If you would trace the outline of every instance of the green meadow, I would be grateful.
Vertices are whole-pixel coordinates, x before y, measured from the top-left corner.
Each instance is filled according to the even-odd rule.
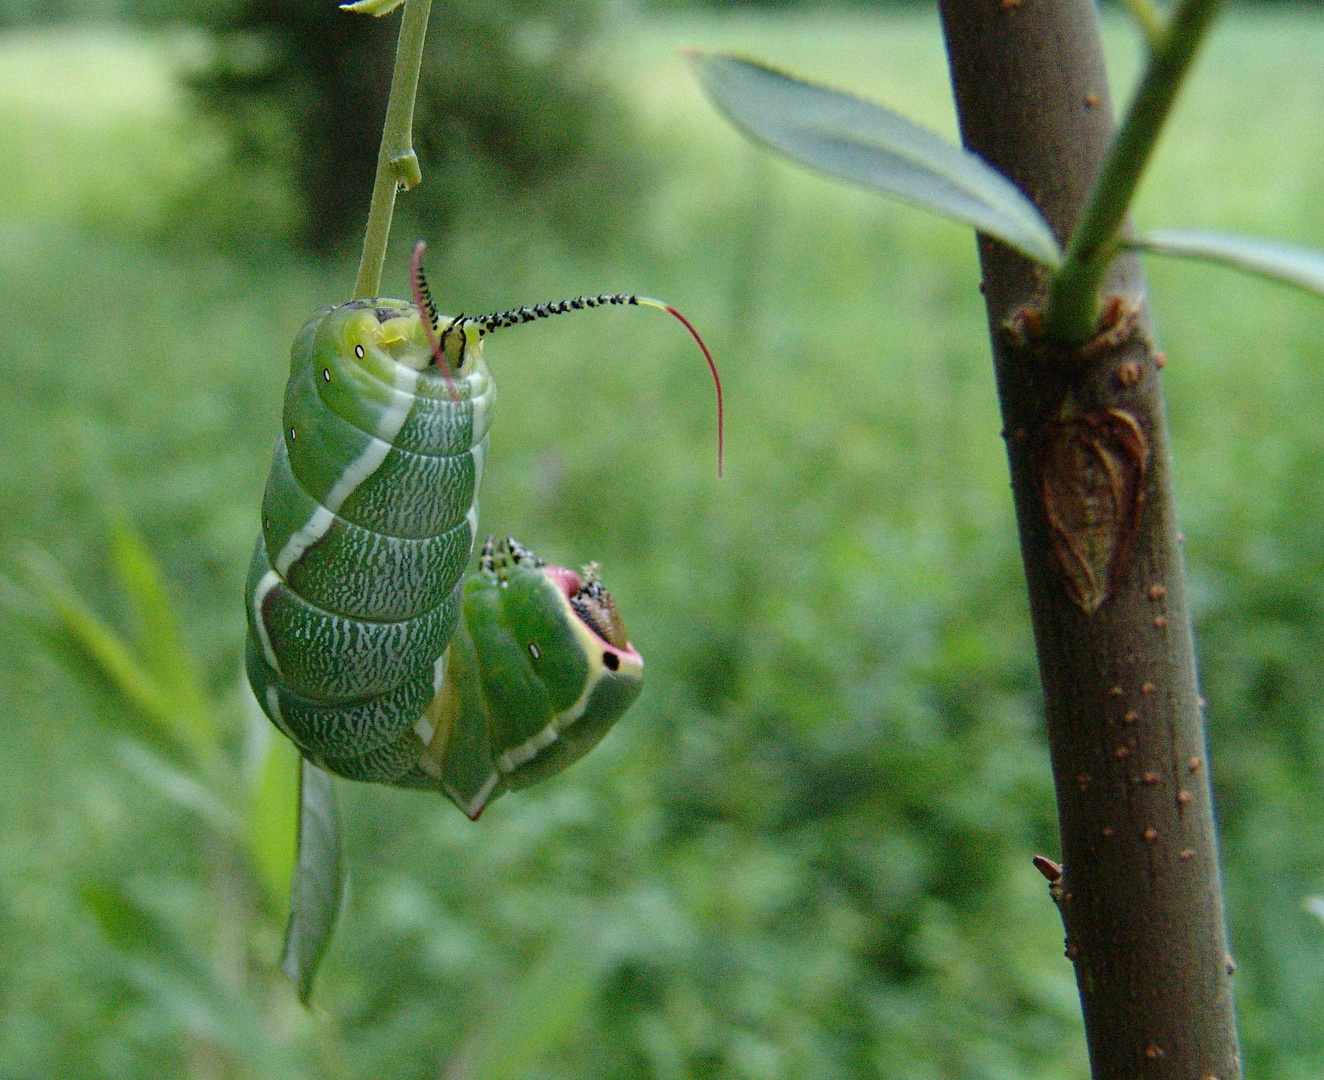
[[[353,259],[314,264],[290,250],[208,240],[214,201],[196,197],[221,156],[220,134],[192,111],[174,76],[196,42],[101,29],[8,32],[0,42],[0,560],[9,614],[0,628],[0,1078],[423,1077],[1074,1080],[1088,1076],[1075,989],[1057,915],[1029,857],[1058,854],[1051,780],[972,235],[961,228],[784,164],[743,142],[703,100],[678,48],[733,49],[882,101],[953,137],[955,125],[936,16],[906,10],[861,14],[620,17],[600,48],[654,177],[628,234],[583,248],[510,217],[471,220],[428,254],[433,292],[443,310],[475,312],[609,289],[666,298],[702,329],[722,370],[727,401],[726,478],[716,478],[713,392],[701,357],[679,325],[650,309],[584,313],[494,335],[484,350],[501,388],[479,524],[569,566],[598,560],[648,670],[644,696],[596,752],[558,779],[497,801],[476,825],[435,796],[339,784],[352,877],[350,900],[307,1015],[273,981],[227,984],[222,1009],[142,954],[128,960],[86,903],[88,882],[112,881],[148,897],[206,972],[236,950],[269,971],[281,944],[276,923],[237,923],[212,873],[206,817],[125,766],[133,708],[76,646],[21,619],[25,558],[39,548],[111,625],[133,623],[107,551],[107,516],[127,513],[158,563],[206,689],[242,734],[243,582],[279,417],[289,342],[312,308],[348,297]],[[1306,1080],[1324,1070],[1324,919],[1309,906],[1324,876],[1324,301],[1218,269],[1154,260],[1147,266],[1164,373],[1209,725],[1246,1072],[1256,1080]],[[1324,246],[1324,11],[1308,5],[1235,9],[1213,34],[1165,138],[1134,214],[1139,223],[1232,229]],[[1116,100],[1124,101],[1139,55],[1131,26],[1107,21]],[[403,296],[412,226],[405,195],[384,291]],[[609,941],[608,959],[569,984],[575,940]]]

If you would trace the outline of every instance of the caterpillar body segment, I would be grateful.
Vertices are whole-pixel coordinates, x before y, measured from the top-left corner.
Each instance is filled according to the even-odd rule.
[[[462,618],[452,645],[442,688],[425,713],[418,728],[428,744],[417,766],[401,780],[408,785],[440,790],[474,819],[494,797],[561,771],[592,749],[641,693],[644,661],[627,639],[613,602],[592,564],[581,573],[546,564],[509,537],[498,544],[489,538],[477,571],[466,580]]]
[[[316,312],[294,340],[280,438],[263,504],[263,522],[246,589],[249,632],[246,667],[263,709],[312,762],[351,778],[393,783],[417,764],[425,745],[413,727],[443,684],[446,650],[460,616],[464,574],[476,528],[476,502],[496,389],[478,348],[466,349],[462,363],[446,374],[437,370],[417,308],[399,300],[364,300]]]

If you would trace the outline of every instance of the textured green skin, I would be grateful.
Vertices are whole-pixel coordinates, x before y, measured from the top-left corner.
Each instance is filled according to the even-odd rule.
[[[461,579],[472,548],[479,482],[495,390],[475,341],[454,381],[458,405],[441,377],[414,369],[427,362],[426,346],[413,304],[374,299],[316,312],[294,340],[280,439],[263,504],[263,521],[246,588],[249,631],[246,658],[250,683],[267,716],[317,765],[348,778],[443,791],[473,818],[497,795],[562,770],[593,747],[636,698],[642,688],[642,660],[631,647],[615,648],[598,637],[572,610],[563,583],[570,572],[510,559]],[[383,344],[408,361],[398,365]]]
[[[642,688],[642,659],[631,647],[616,648],[599,638],[575,613],[551,575],[560,569],[523,563],[497,571],[481,570],[466,579],[462,621],[452,643],[447,681],[453,704],[432,718],[450,731],[431,746],[420,766],[403,779],[408,786],[440,787],[466,813],[476,818],[486,804],[506,790],[519,789],[561,771],[592,749],[639,695]],[[608,670],[601,661],[606,654],[614,654],[617,670]]]
[[[375,299],[317,312],[294,339],[282,426],[263,506],[263,531],[256,546],[246,591],[249,628],[247,660],[250,681],[263,708],[310,760],[335,772],[358,779],[394,782],[415,764],[425,745],[412,727],[440,685],[438,666],[459,619],[463,571],[470,555],[476,521],[474,509],[495,389],[477,348],[454,380],[457,405],[443,377],[414,369],[427,363],[428,348],[412,304]],[[411,363],[397,363],[387,346]]]

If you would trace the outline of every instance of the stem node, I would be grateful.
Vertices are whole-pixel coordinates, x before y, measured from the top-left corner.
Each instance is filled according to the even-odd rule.
[[[390,165],[396,177],[396,186],[398,191],[407,191],[422,182],[422,175],[417,156],[414,150],[411,148],[405,152],[390,157]]]
[[[353,295],[354,300],[378,296],[397,191],[407,190],[421,182],[422,176],[412,142],[412,123],[431,0],[405,0],[403,15],[363,249]]]
[[[1132,8],[1150,36],[1152,55],[1119,131],[1112,141],[1069,242],[1065,262],[1053,280],[1044,319],[1052,336],[1068,344],[1079,344],[1089,339],[1098,316],[1098,290],[1120,248],[1119,237],[1127,212],[1177,94],[1199,47],[1223,0],[1184,0],[1161,33],[1151,33],[1146,21],[1150,5],[1136,1]]]

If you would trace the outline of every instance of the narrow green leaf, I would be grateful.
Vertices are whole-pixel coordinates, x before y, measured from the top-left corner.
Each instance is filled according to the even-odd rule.
[[[299,999],[307,1004],[316,972],[330,942],[343,902],[345,887],[335,795],[330,775],[304,760],[300,772],[300,804],[297,857],[290,896],[290,911],[281,970],[298,985]]]
[[[150,982],[190,988],[186,996],[216,997],[217,983],[212,965],[193,948],[187,937],[141,890],[117,881],[106,879],[84,882],[80,889],[81,897],[105,936],[135,973],[146,972],[154,976]]]
[[[233,809],[219,796],[205,784],[189,774],[178,769],[144,746],[130,740],[124,740],[116,747],[117,753],[124,765],[146,784],[175,805],[196,813],[212,826],[227,836],[234,836],[240,832],[240,822]]]
[[[1192,230],[1156,230],[1126,241],[1127,246],[1156,254],[1205,259],[1296,286],[1324,297],[1324,252],[1299,245],[1214,231]]]
[[[166,592],[158,565],[126,516],[113,512],[109,525],[111,556],[119,581],[127,595],[138,623],[137,646],[145,664],[168,694],[180,721],[189,728],[191,740],[211,753],[218,751],[218,733],[195,663],[185,647],[172,604]]]
[[[296,860],[300,813],[300,757],[295,746],[268,725],[269,735],[261,765],[253,783],[250,822],[250,843],[253,862],[266,891],[270,909],[279,919],[285,916],[291,891]]]
[[[1012,182],[976,156],[890,110],[838,91],[810,84],[751,61],[715,54],[692,54],[693,65],[709,96],[733,124],[755,139],[804,164],[910,202],[966,224],[1000,240],[1044,266],[1056,269],[1063,261],[1062,249],[1041,213]]]
[[[127,642],[103,620],[68,583],[56,563],[43,552],[33,548],[23,557],[29,579],[42,600],[47,604],[65,630],[87,653],[106,677],[154,724],[156,735],[164,734],[177,745],[189,745],[190,735],[164,688],[139,660]]]
[[[601,982],[610,954],[588,929],[573,924],[548,946],[516,986],[502,997],[501,1006],[493,1010],[446,1073],[446,1080],[523,1080],[540,1060],[567,1040],[589,1006]]]
[[[1134,18],[1144,34],[1150,49],[1154,50],[1161,47],[1167,30],[1166,20],[1164,16],[1151,0],[1122,0],[1123,4]]]

